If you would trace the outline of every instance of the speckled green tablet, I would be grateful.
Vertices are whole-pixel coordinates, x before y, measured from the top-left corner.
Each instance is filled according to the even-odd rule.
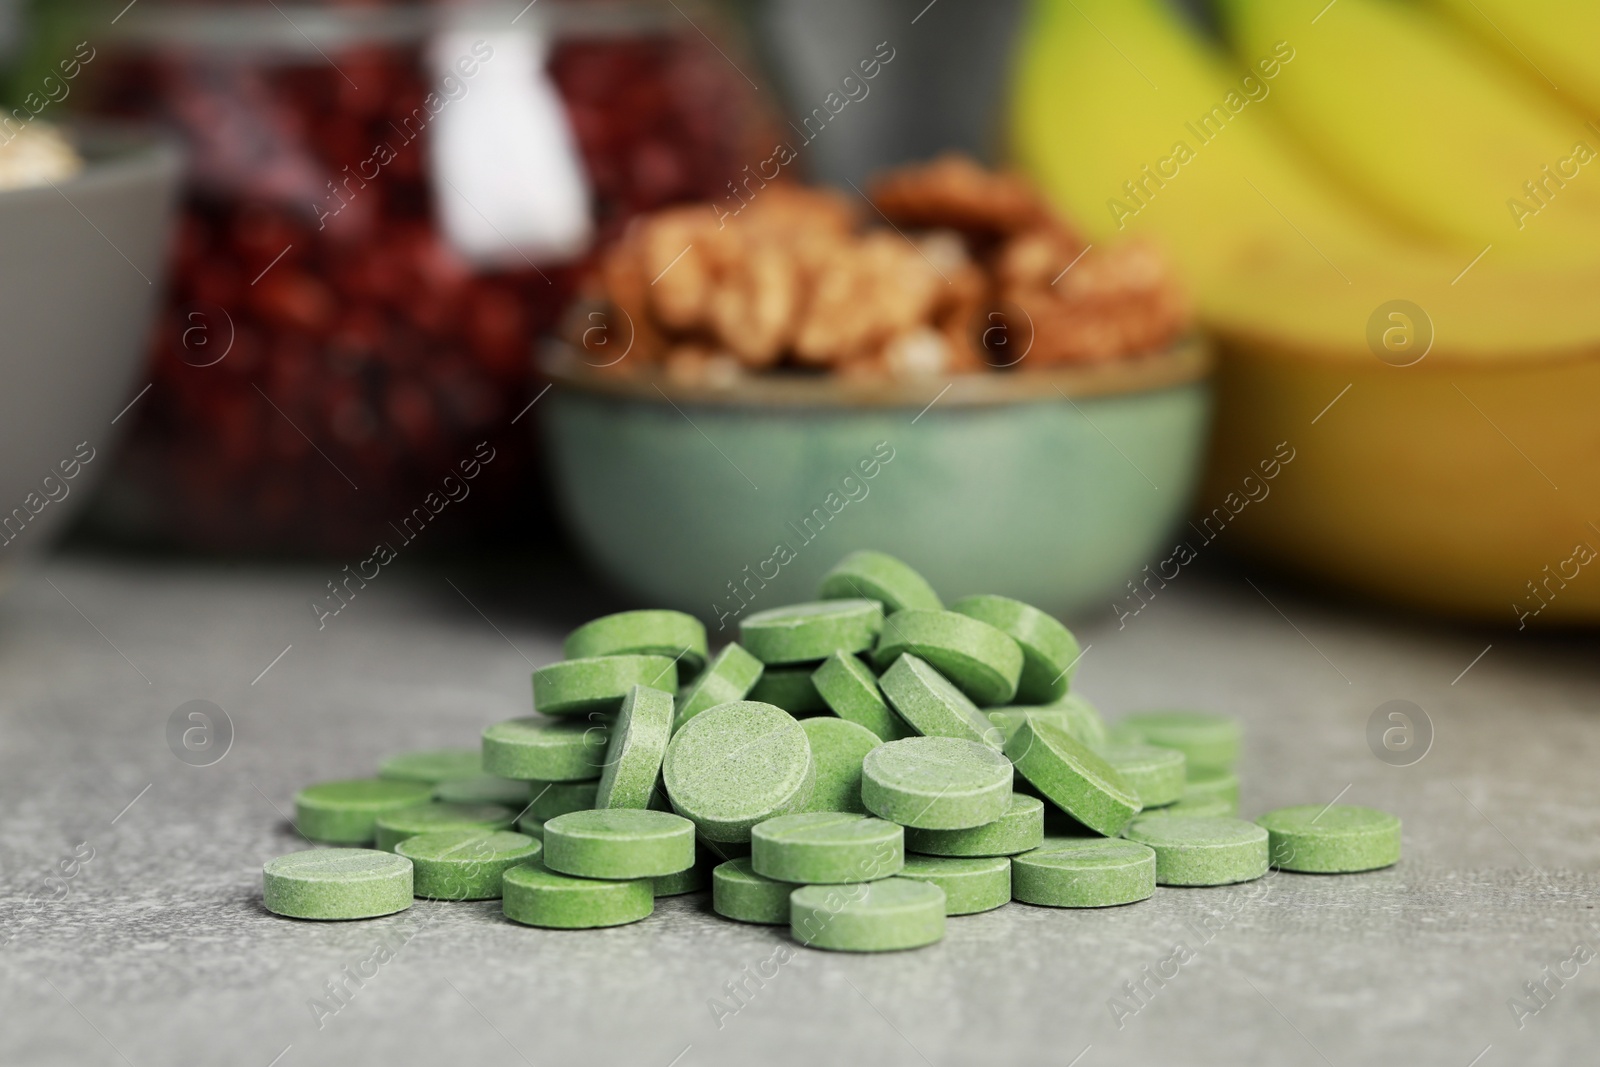
[[[506,870],[502,879],[503,913],[513,921],[532,926],[567,929],[597,928],[626,924],[648,917],[653,912],[654,900],[651,880],[647,879],[605,881],[574,877],[553,871],[536,859]]]
[[[1021,853],[1038,847],[1044,837],[1044,803],[1036,797],[1013,793],[1003,814],[995,821],[973,828],[949,830],[907,829],[905,841],[908,852],[945,857],[1001,857]]]
[[[1045,704],[1066,695],[1080,656],[1080,646],[1073,634],[1055,618],[1021,601],[992,594],[964,597],[950,605],[950,610],[983,621],[1007,634],[1018,644],[1024,658],[1015,698],[1026,704]]]
[[[755,824],[776,816],[805,809],[815,785],[815,768],[808,739],[799,722],[779,708],[758,702],[740,701],[724,704],[696,715],[672,737],[663,765],[663,777],[673,810],[694,822],[701,836],[712,842],[745,842]]]
[[[323,920],[343,920],[379,917],[410,908],[413,894],[413,868],[410,860],[380,851],[355,848],[331,848],[300,851],[271,859],[263,866],[263,903],[270,912],[287,917]]]
[[[748,699],[772,704],[798,717],[823,713],[830,710],[812,681],[813,668],[808,665],[800,667],[773,667],[765,669],[756,684],[749,692]]]
[[[853,654],[833,653],[811,676],[814,686],[829,709],[841,719],[852,722],[871,731],[885,742],[916,735],[915,731],[892,709],[882,695],[877,678],[870,668]]]
[[[868,883],[799,887],[790,895],[790,924],[792,937],[809,947],[838,951],[874,952],[916,948],[940,941],[945,931],[945,895],[942,889],[928,882],[895,877]]]
[[[1077,908],[1121,905],[1150,898],[1157,883],[1157,855],[1150,846],[1112,838],[1049,838],[1037,849],[1012,858],[1012,896],[1019,901],[1040,906]]]
[[[570,813],[545,822],[543,862],[552,870],[579,877],[612,880],[650,879],[680,872],[695,864],[695,828],[689,820],[668,812],[645,809],[615,808]]]
[[[864,598],[881,602],[886,613],[911,609],[940,611],[943,606],[937,594],[921,575],[899,559],[874,550],[859,550],[846,556],[822,577],[818,594],[820,599]]]
[[[809,742],[815,767],[815,780],[812,794],[803,811],[866,813],[861,797],[861,767],[866,754],[884,742],[862,726],[829,716],[801,720],[801,726]]]
[[[1108,743],[1094,749],[1114,769],[1139,797],[1142,808],[1149,809],[1172,804],[1179,800],[1184,790],[1186,778],[1186,761],[1182,751],[1152,745]]]
[[[617,712],[626,694],[637,684],[660,689],[670,694],[677,689],[677,665],[670,657],[647,655],[616,655],[567,660],[536,669],[533,673],[534,710],[547,715],[576,716],[592,713],[609,714]]]
[[[467,778],[483,772],[481,750],[452,748],[401,753],[387,758],[380,764],[378,774],[379,778],[427,783],[434,785],[447,780]]]
[[[1377,869],[1397,863],[1401,854],[1401,823],[1397,816],[1378,810],[1354,805],[1305,805],[1278,809],[1260,816],[1255,822],[1269,832],[1270,864],[1281,869],[1306,873],[1345,873]]]
[[[682,895],[703,890],[709,885],[709,873],[698,863],[683,871],[650,879],[653,895],[657,898]]]
[[[495,724],[484,730],[482,746],[484,771],[507,778],[543,781],[581,781],[597,779],[601,771],[608,738],[608,720],[553,720],[540,717],[522,717]]]
[[[1268,868],[1268,830],[1244,820],[1220,817],[1202,818],[1156,813],[1136,819],[1124,833],[1129,840],[1150,846],[1157,854],[1157,884],[1176,886],[1216,886],[1248,881],[1263,876]]]
[[[1004,815],[1010,802],[1013,775],[1011,762],[984,744],[957,738],[919,737],[886,743],[870,751],[863,761],[863,802],[870,812],[902,826],[926,829],[962,829],[989,824]]]
[[[418,897],[448,900],[474,900],[497,899],[502,895],[502,877],[505,870],[540,856],[540,841],[523,834],[509,831],[486,832],[466,829],[438,831],[414,836],[400,842],[395,849],[395,854],[410,860],[414,867],[413,894]]]
[[[619,716],[611,728],[604,766],[593,806],[597,808],[647,808],[658,794],[661,766],[672,732],[674,701],[670,693],[644,686],[635,686],[624,699]]]
[[[740,643],[756,658],[769,665],[816,662],[826,658],[836,651],[853,653],[871,649],[883,624],[883,608],[877,600],[840,599],[809,602],[756,612],[740,622]]]
[[[505,778],[481,773],[468,777],[443,781],[434,786],[434,799],[443,802],[477,804],[485,803],[500,804],[513,807],[520,811],[531,800],[530,785],[528,781]]]
[[[873,881],[894,875],[904,864],[903,829],[899,825],[863,815],[835,812],[812,812],[781,816],[761,823],[752,828],[752,870],[765,877],[799,884],[835,884]]]
[[[952,611],[906,610],[885,618],[882,634],[872,655],[879,668],[886,667],[907,652],[928,662],[980,706],[1004,705],[1015,697],[1023,663],[1022,650],[1010,636],[987,623]]]
[[[595,809],[599,805],[595,802],[600,780],[596,779],[588,781],[568,782],[529,782],[532,792],[526,805],[527,813],[542,823],[570,812]]]
[[[707,659],[707,636],[704,624],[689,614],[669,610],[635,610],[608,615],[593,620],[572,631],[565,640],[563,654],[567,660],[627,654],[657,655],[676,660],[681,675],[692,675],[702,669]]]
[[[405,808],[379,816],[375,825],[376,848],[392,852],[397,844],[412,836],[444,830],[464,829],[485,831],[508,830],[514,825],[519,811],[502,805],[444,803],[435,801]]]
[[[1181,800],[1197,800],[1201,798],[1216,798],[1227,802],[1236,813],[1238,807],[1239,793],[1239,779],[1234,772],[1220,769],[1187,767],[1185,789]]]
[[[1004,744],[1004,733],[960,690],[931,665],[914,655],[907,653],[898,657],[879,680],[883,692],[899,716],[921,736],[956,737],[981,743],[997,750]]]
[[[1026,714],[1037,714],[1056,721],[1082,743],[1094,747],[1109,742],[1108,731],[1099,714],[1088,701],[1074,693],[1047,705],[1013,705],[985,710],[987,717],[1004,732],[1007,740]]]
[[[295,796],[296,825],[301,834],[313,841],[337,844],[364,844],[374,841],[378,816],[429,801],[433,791],[432,785],[422,782],[382,779],[353,779],[318,783],[301,789]]]
[[[1178,749],[1184,752],[1190,767],[1230,769],[1238,762],[1242,731],[1240,721],[1232,716],[1184,710],[1159,710],[1135,713],[1127,716],[1116,724],[1116,729],[1125,735],[1134,735],[1145,743]]]
[[[1109,764],[1058,724],[1028,715],[1005,744],[1005,752],[1021,775],[1055,805],[1087,827],[1106,836],[1117,835],[1142,808],[1137,795]]]
[[[945,909],[947,917],[988,911],[1008,903],[1012,899],[1011,860],[1005,856],[956,858],[919,855],[908,855],[899,877],[926,882],[939,887],[945,894]]]
[[[765,666],[737,643],[731,643],[723,648],[700,675],[680,695],[676,702],[674,730],[679,730],[693,717],[710,708],[722,704],[744,700],[763,674]]]
[[[712,871],[712,905],[715,912],[723,917],[744,922],[776,925],[787,924],[790,920],[790,896],[795,888],[793,884],[763,877],[754,872],[750,857],[739,857],[719,864]]]

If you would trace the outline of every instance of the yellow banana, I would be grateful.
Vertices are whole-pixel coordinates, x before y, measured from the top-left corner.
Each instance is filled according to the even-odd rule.
[[[1600,38],[1600,6],[1589,0],[1431,0],[1489,46],[1500,51],[1509,68],[1523,72],[1534,86],[1555,91],[1569,107],[1591,119],[1600,113],[1600,68],[1594,61],[1594,45]]]

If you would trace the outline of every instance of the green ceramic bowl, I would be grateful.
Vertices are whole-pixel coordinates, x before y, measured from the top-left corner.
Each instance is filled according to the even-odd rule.
[[[727,388],[690,387],[660,378],[595,372],[564,347],[551,350],[543,363],[554,384],[542,421],[560,507],[580,547],[603,574],[647,604],[694,612],[726,636],[744,613],[813,597],[820,576],[848,551],[873,547],[900,557],[921,572],[947,600],[979,591],[1012,596],[1064,616],[1107,605],[1154,554],[1186,511],[1199,476],[1210,411],[1210,352],[1204,340],[1190,339],[1151,357],[1062,371],[970,374],[939,381],[870,386],[825,377],[753,376]]]

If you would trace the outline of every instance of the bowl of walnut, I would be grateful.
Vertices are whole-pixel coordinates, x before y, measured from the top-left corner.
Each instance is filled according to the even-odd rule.
[[[1210,354],[1160,253],[1144,244],[1088,245],[1021,179],[950,157],[885,173],[858,195],[748,179],[736,200],[674,208],[640,219],[603,258],[592,291],[542,360],[553,385],[541,422],[561,511],[579,546],[603,575],[637,596],[698,614],[725,633],[748,611],[809,597],[830,562],[857,548],[878,548],[907,560],[948,597],[988,589],[1070,615],[1110,601],[1155,555],[1185,513],[1197,482],[1210,413]]]

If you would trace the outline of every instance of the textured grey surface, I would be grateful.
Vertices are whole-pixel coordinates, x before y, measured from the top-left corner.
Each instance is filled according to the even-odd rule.
[[[1593,642],[1445,630],[1306,600],[1258,580],[1276,609],[1234,574],[1186,574],[1119,630],[1111,611],[1082,622],[1080,689],[1110,712],[1171,703],[1231,710],[1246,718],[1243,809],[1333,800],[1384,807],[1405,819],[1405,859],[1395,869],[1358,876],[1279,875],[1245,888],[1169,891],[1127,908],[1072,913],[1020,905],[950,921],[947,940],[930,949],[873,958],[799,951],[780,930],[718,921],[703,894],[663,901],[648,921],[602,932],[547,932],[506,924],[494,903],[418,903],[408,914],[360,923],[320,924],[274,919],[260,907],[261,862],[300,844],[280,814],[302,783],[371,772],[383,755],[405,748],[471,744],[484,724],[529,710],[529,666],[555,658],[565,626],[605,607],[554,564],[542,573],[387,571],[319,632],[306,603],[333,574],[321,570],[183,566],[62,557],[18,578],[0,606],[0,1063],[344,1064],[362,1062],[693,1065],[718,1063],[1037,1064],[1264,1063],[1591,1064],[1600,1034],[1600,958],[1581,966],[1520,1029],[1507,1004],[1585,945],[1600,951],[1600,709]],[[216,701],[237,730],[231,752],[210,768],[184,765],[166,747],[167,716],[191,698]],[[1386,766],[1367,748],[1367,717],[1390,698],[1417,702],[1438,731],[1430,753],[1413,767]],[[1107,1001],[1182,944],[1191,956],[1119,1030]],[[388,944],[394,951],[320,1028],[312,1004],[347,965],[354,970]],[[727,985],[743,980],[750,991],[739,1008]]]

